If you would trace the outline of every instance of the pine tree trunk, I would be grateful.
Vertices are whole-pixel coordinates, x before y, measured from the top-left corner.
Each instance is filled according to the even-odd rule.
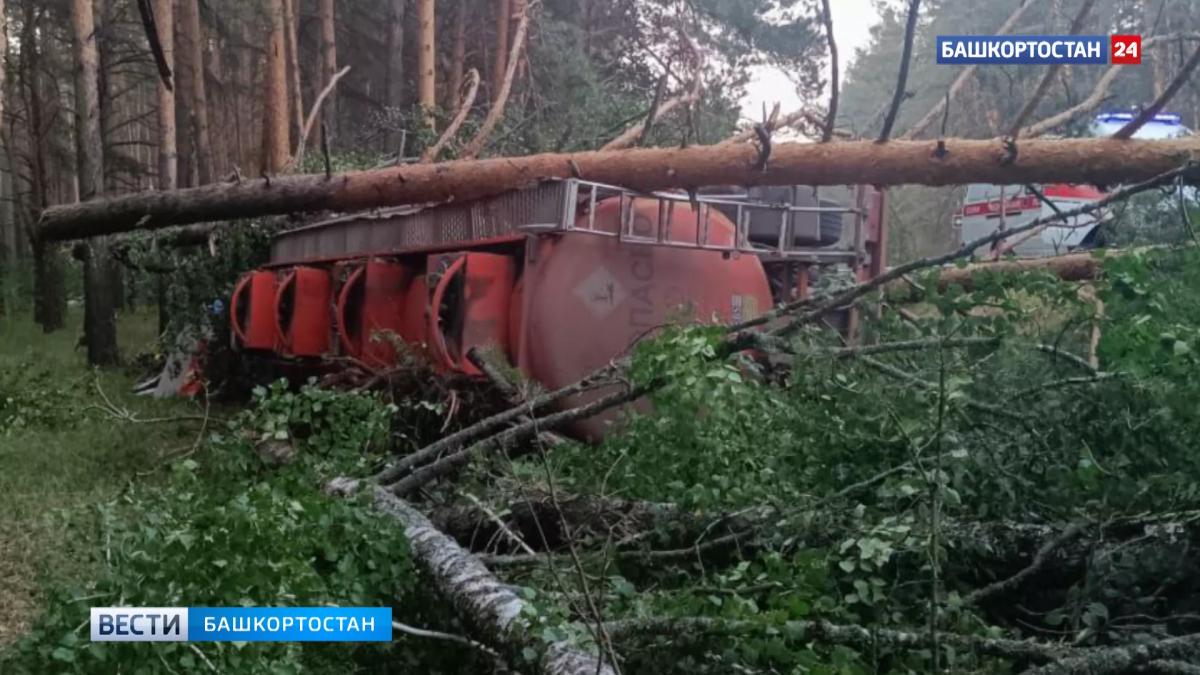
[[[465,70],[465,43],[467,4],[467,0],[460,0],[456,5],[454,12],[453,36],[450,66],[446,90],[444,94],[444,109],[451,111],[455,110],[458,106]]]
[[[544,179],[574,177],[646,191],[709,185],[958,185],[968,183],[1020,184],[1054,182],[1113,185],[1148,179],[1180,168],[1194,152],[1200,151],[1200,139],[1150,140],[1098,139],[1020,140],[1020,160],[1004,163],[1007,152],[1002,139],[978,140],[946,139],[943,158],[936,158],[937,141],[861,141],[777,144],[765,170],[759,168],[759,150],[751,144],[635,149],[613,152],[582,152],[404,166],[339,175],[330,180],[324,174],[243,181],[169,193],[150,192],[120,197],[101,203],[58,206],[45,211],[42,237],[58,240],[200,222],[330,210],[343,212],[409,204],[476,199],[535,184]]]
[[[92,0],[73,0],[72,15],[78,64],[76,74],[76,103],[80,201],[90,201],[100,196],[104,185],[103,152],[99,97],[99,62]],[[119,359],[116,341],[116,326],[112,284],[111,265],[107,237],[98,235],[90,243],[90,253],[86,256],[84,285],[85,299],[85,333],[89,365],[96,366],[114,366]]]
[[[283,5],[284,11],[285,33],[287,52],[287,62],[289,75],[290,103],[296,125],[295,132],[297,140],[303,132],[305,111],[304,110],[301,81],[301,72],[299,63],[297,25],[299,0],[285,0]]]
[[[49,183],[47,168],[45,143],[38,137],[44,128],[45,112],[43,107],[42,56],[43,45],[38,36],[46,36],[39,29],[35,3],[29,2],[25,6],[24,23],[21,44],[29,47],[21,50],[25,77],[29,78],[27,85],[29,95],[28,106],[30,137],[28,141],[32,160],[31,211],[31,232],[37,230],[37,226],[32,224],[49,204]],[[62,329],[65,324],[66,304],[61,257],[56,247],[34,242],[33,249],[35,284],[35,319],[46,334]]]
[[[4,183],[0,184],[0,200],[4,200],[0,210],[0,317],[5,313],[3,292],[6,287],[5,276],[8,269],[16,259],[15,220],[12,216],[11,202],[7,188],[8,177],[11,173],[11,167],[0,178]],[[0,126],[2,126],[3,114],[4,70],[4,60],[7,55],[8,38],[7,33],[8,27],[4,7],[4,1],[0,0]]]
[[[493,72],[491,83],[492,101],[495,102],[498,98],[507,68],[509,27],[512,10],[509,0],[496,0],[496,41],[493,62]]]
[[[176,110],[174,89],[168,89],[160,78],[157,83],[158,101],[158,143],[159,147],[158,162],[158,184],[160,190],[175,190],[178,185],[178,154],[176,144]],[[174,0],[155,0],[154,10],[159,37],[166,63],[174,75],[178,72],[175,65],[174,32]],[[168,320],[167,308],[165,304],[166,280],[163,274],[154,275],[158,308],[159,334],[165,331]],[[179,87],[179,77],[173,77],[173,87]]]
[[[1154,98],[1160,97],[1167,84],[1168,51],[1166,44],[1160,44],[1151,49],[1150,54],[1146,54],[1150,61],[1152,68],[1153,94]],[[1159,26],[1155,27],[1155,20],[1159,13],[1167,14],[1168,10],[1164,5],[1168,4],[1171,0],[1159,0],[1155,2],[1148,0],[1142,0],[1143,20],[1143,35],[1150,36],[1163,32],[1161,28],[1169,24],[1165,15],[1159,22]]]
[[[263,169],[269,174],[279,173],[290,159],[290,125],[288,117],[288,97],[284,8],[284,0],[271,0],[272,28],[267,49],[267,81],[264,92],[263,143]]]
[[[191,90],[191,115],[194,134],[194,149],[198,174],[196,178],[201,185],[212,183],[214,178],[207,97],[207,84],[205,78],[203,35],[199,9],[199,0],[180,0],[178,7],[181,31],[180,54],[180,61],[184,63],[189,71]]]
[[[0,0],[0,122],[3,118],[3,97],[5,78],[4,60],[8,52],[8,25],[4,0]]]
[[[418,66],[419,87],[418,85],[419,103],[426,112],[425,123],[431,130],[435,128],[436,122],[432,112],[437,107],[436,92],[436,41],[435,0],[418,0],[419,39]]]
[[[387,106],[397,114],[404,106],[405,79],[404,74],[404,24],[406,0],[391,0],[388,37],[388,61],[386,93]],[[398,132],[389,135],[385,153],[394,151],[403,155],[404,148],[400,147],[404,134]]]
[[[176,108],[175,126],[176,132],[177,166],[176,181],[177,187],[195,187],[199,185],[198,177],[199,173],[195,149],[195,139],[192,110],[195,106],[192,79],[194,74],[191,70],[184,18],[186,5],[193,0],[175,0],[175,26],[174,37],[176,66],[173,79]]]
[[[178,186],[178,153],[176,143],[176,106],[174,88],[178,86],[178,78],[173,78],[173,88],[168,89],[160,77],[157,81],[158,105],[158,183],[160,190],[175,190]],[[172,28],[174,24],[174,0],[155,0],[154,11],[160,42],[167,66],[171,69],[173,75],[176,73],[174,35]]]
[[[319,18],[321,26],[321,46],[322,88],[326,87],[333,79],[337,71],[337,50],[335,4],[334,0],[319,0]],[[323,129],[321,119],[325,120],[331,134],[336,135],[338,119],[338,109],[336,92],[331,92],[323,107],[323,118],[317,120],[317,129]],[[400,3],[404,0],[395,0]]]

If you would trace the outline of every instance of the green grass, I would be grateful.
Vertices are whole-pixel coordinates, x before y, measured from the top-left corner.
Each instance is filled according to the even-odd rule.
[[[78,526],[100,516],[98,506],[114,499],[132,481],[154,481],[165,454],[188,449],[197,439],[199,423],[174,421],[146,423],[115,419],[111,414],[91,407],[105,403],[98,385],[114,406],[145,420],[197,412],[198,403],[179,399],[162,401],[132,396],[132,386],[140,374],[128,366],[100,372],[87,367],[85,349],[76,347],[81,329],[81,312],[74,307],[65,329],[46,336],[27,316],[0,318],[0,649],[21,636],[29,627],[37,600],[37,588],[47,580],[64,580],[85,587],[104,563],[104,542],[88,528]],[[154,348],[156,321],[152,311],[123,314],[118,326],[124,364],[132,364],[136,355]]]

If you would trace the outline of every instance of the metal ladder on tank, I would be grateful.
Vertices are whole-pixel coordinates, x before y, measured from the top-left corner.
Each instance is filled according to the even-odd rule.
[[[789,205],[768,205],[745,201],[667,192],[644,193],[620,187],[578,179],[568,179],[560,224],[553,228],[538,227],[539,231],[578,232],[618,238],[620,242],[632,245],[642,245],[756,255],[819,264],[844,263],[855,267],[861,258],[866,215],[863,209],[851,207],[800,207]],[[794,215],[802,213],[826,213],[855,214],[851,236],[848,242],[845,230],[839,243],[822,247],[812,246],[794,246]],[[750,217],[757,210],[777,213],[780,219],[778,244],[774,247],[765,247],[753,244],[749,239]],[[736,213],[733,245],[712,242],[712,211],[720,206],[731,207]],[[635,231],[635,204],[637,200],[654,200],[658,202],[657,234],[647,237]],[[671,235],[676,205],[699,211],[695,238],[686,240],[673,239]],[[596,228],[596,207],[598,202],[613,197],[619,200],[619,230],[615,233]],[[586,204],[587,219],[579,225],[577,215],[581,201]]]

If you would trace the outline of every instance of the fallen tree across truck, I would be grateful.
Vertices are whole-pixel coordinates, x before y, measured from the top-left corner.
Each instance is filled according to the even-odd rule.
[[[746,144],[539,155],[404,166],[335,175],[312,175],[245,180],[176,191],[146,192],[111,199],[51,207],[43,212],[38,234],[41,241],[59,241],[196,223],[294,213],[362,210],[400,205],[470,200],[497,194],[549,179],[578,178],[640,190],[689,189],[709,185],[873,185],[1062,182],[1114,185],[1148,179],[1185,163],[1200,150],[1200,138],[1159,141],[1107,139],[1010,140],[971,140],[809,143],[752,145]]]

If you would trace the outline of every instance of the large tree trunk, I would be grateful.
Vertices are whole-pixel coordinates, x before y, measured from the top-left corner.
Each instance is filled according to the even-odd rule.
[[[4,0],[0,0],[0,123],[3,119],[3,96],[5,77],[4,59],[7,55],[8,49],[8,24],[5,12],[5,7]]]
[[[419,102],[426,114],[425,122],[432,130],[435,126],[435,118],[432,113],[437,104],[436,99],[436,75],[435,0],[418,0],[419,43],[418,62]]]
[[[214,181],[210,135],[204,59],[203,36],[199,10],[199,0],[181,0],[179,6],[182,42],[182,56],[190,72],[191,98],[191,114],[194,132],[194,142],[199,184],[204,185]]]
[[[76,74],[76,103],[80,201],[90,201],[100,196],[104,180],[103,153],[99,98],[99,68],[95,21],[92,0],[73,0],[72,14],[78,63]],[[98,236],[90,242],[90,251],[85,260],[85,332],[89,365],[97,366],[114,366],[120,360],[116,342],[115,310],[113,305],[112,268],[106,236]]]
[[[158,84],[158,121],[159,125],[158,184],[160,190],[175,190],[178,185],[178,154],[176,144],[176,117],[175,94],[159,77]],[[165,61],[173,74],[177,72],[174,55],[174,0],[155,0],[154,9],[160,43]],[[166,303],[166,280],[163,274],[156,274],[155,278],[159,331],[161,335],[166,329],[169,319]],[[174,86],[178,87],[179,78],[174,78]]]
[[[176,67],[173,80],[176,106],[175,128],[176,132],[177,162],[176,187],[195,187],[199,185],[199,171],[196,156],[193,118],[194,100],[193,73],[190,66],[190,58],[184,18],[188,11],[187,4],[193,0],[175,0],[175,22],[174,41],[176,48],[175,57]]]
[[[1053,257],[982,262],[961,267],[949,267],[940,271],[937,282],[937,293],[944,293],[950,285],[961,286],[966,292],[972,292],[976,278],[988,274],[1015,273],[1035,271],[1049,271],[1065,281],[1083,281],[1097,278],[1108,260],[1123,253],[1111,250],[1106,258],[1098,258],[1089,252],[1076,253]],[[897,301],[924,299],[925,295],[922,290],[902,279],[888,284],[889,299]]]
[[[449,111],[455,110],[459,103],[459,94],[462,87],[465,68],[465,52],[467,0],[460,0],[455,7],[454,13],[453,36],[450,66],[446,89],[444,93],[444,108]]]
[[[1156,98],[1162,94],[1168,82],[1167,71],[1169,63],[1168,52],[1165,44],[1160,44],[1150,49],[1144,49],[1148,46],[1143,44],[1144,55],[1148,57],[1152,67],[1154,91],[1153,96]],[[1161,0],[1154,2],[1143,0],[1142,4],[1143,12],[1143,34],[1147,36],[1154,36],[1160,32],[1159,28],[1170,25],[1168,21],[1161,21],[1156,25],[1156,17],[1160,14],[1166,14],[1170,11],[1166,6],[1172,0]]]
[[[42,45],[39,41],[38,13],[35,3],[30,2],[25,4],[24,23],[21,39],[22,76],[27,94],[28,126],[29,135],[28,142],[32,163],[32,174],[29,217],[31,227],[38,214],[49,205],[49,187],[46,165],[45,143],[41,139],[44,132],[45,115],[43,110],[41,53]],[[34,317],[46,333],[57,331],[65,325],[66,301],[62,273],[62,262],[57,247],[38,242],[31,242],[34,262],[35,294]]]
[[[1050,182],[1115,184],[1143,180],[1179,168],[1193,152],[1200,151],[1200,140],[1191,138],[1163,141],[1100,139],[1021,140],[1018,159],[1005,163],[1008,154],[1002,140],[946,140],[944,158],[936,158],[936,141],[894,141],[883,144],[868,141],[778,145],[765,170],[758,168],[759,149],[747,144],[540,155],[406,166],[345,174],[330,179],[323,175],[280,177],[164,193],[141,193],[98,203],[57,206],[44,212],[41,233],[48,240],[63,240],[111,233],[229,219],[332,210],[345,211],[487,197],[546,179],[571,177],[647,190],[713,185],[777,185],[916,184],[936,186],[975,183],[1013,184]]]
[[[491,82],[492,102],[498,100],[501,87],[507,68],[509,29],[510,19],[512,14],[510,0],[496,0],[496,42],[493,63],[493,72]]]
[[[9,186],[9,182],[13,169],[9,166],[0,180],[0,200],[4,200],[3,206],[0,206],[0,317],[5,314],[4,299],[2,292],[5,287],[4,276],[9,266],[16,261],[17,250],[16,237],[16,228]],[[2,127],[3,115],[4,61],[7,55],[8,38],[7,33],[8,27],[4,9],[4,1],[0,0],[0,127]]]
[[[321,26],[321,46],[322,88],[329,86],[337,71],[337,61],[336,30],[334,0],[319,0],[319,18]],[[324,108],[324,119],[328,124],[323,126],[319,117],[317,126],[323,130],[327,125],[331,133],[335,133],[338,119],[337,92],[331,91]],[[403,3],[403,0],[396,0],[396,2]],[[325,138],[326,143],[330,142]]]
[[[272,28],[267,49],[267,82],[264,93],[265,98],[263,128],[263,167],[268,174],[274,174],[282,170],[290,160],[290,125],[288,117],[288,97],[284,5],[284,0],[271,0]]]
[[[297,24],[299,0],[284,0],[285,37],[287,50],[287,65],[289,76],[290,104],[294,117],[296,138],[299,139],[304,130],[304,110],[301,79],[301,71],[299,63],[298,28]]]
[[[157,82],[158,103],[158,185],[160,190],[173,190],[177,188],[178,166],[178,155],[176,143],[176,110],[174,89],[178,81],[169,89],[160,76]],[[175,0],[154,0],[154,14],[163,55],[166,65],[175,74],[174,7]]]
[[[406,6],[406,0],[391,0],[390,5],[386,90],[387,106],[395,111],[401,110],[404,106],[404,89],[405,85],[404,70],[404,22]],[[405,149],[400,146],[403,135],[398,132],[389,135],[385,152],[396,151],[401,158]]]

